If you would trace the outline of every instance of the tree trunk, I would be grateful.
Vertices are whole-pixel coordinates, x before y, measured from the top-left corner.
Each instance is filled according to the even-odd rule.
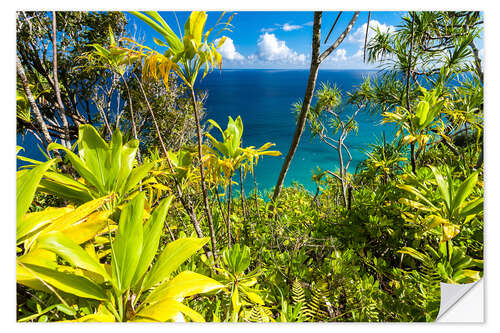
[[[343,32],[333,44],[322,53],[319,53],[321,41],[321,22],[322,12],[314,12],[313,34],[312,41],[312,53],[309,77],[301,110],[294,135],[289,150],[285,159],[276,184],[272,200],[274,203],[277,199],[283,186],[284,179],[287,173],[305,127],[306,122],[316,83],[319,66],[323,60],[327,58],[342,42],[355,24],[360,11],[356,11],[351,20]]]
[[[47,126],[39,109],[36,103],[32,93],[29,87],[29,84],[22,65],[18,56],[16,54],[16,67],[17,73],[20,79],[24,90],[30,103],[30,105],[35,115],[35,118],[41,130],[44,139],[47,145],[53,142],[48,130]],[[54,151],[55,154],[58,154],[57,151]]]
[[[211,210],[209,203],[207,191],[205,181],[205,177],[203,163],[202,140],[199,112],[193,87],[190,87],[191,96],[195,118],[197,137],[198,153],[200,173],[200,181],[202,192],[204,204],[205,211],[207,218],[213,243],[212,244],[214,248],[214,256],[215,254],[215,240],[213,222]]]
[[[193,208],[188,200],[184,196],[182,190],[178,181],[174,178],[175,187],[177,192],[178,197],[189,216],[196,232],[199,238],[203,238],[203,234],[200,227]],[[155,129],[159,138],[162,148],[164,154],[170,169],[173,173],[175,171],[168,155],[168,151],[167,150],[163,140],[161,134],[154,112],[151,107],[141,81],[136,77],[138,83],[143,95],[148,109],[151,115]],[[216,253],[216,242],[214,230],[212,225],[210,225],[210,232],[213,258],[217,258]],[[206,255],[208,256],[208,251],[204,247]]]
[[[133,135],[136,140],[138,140],[136,125],[133,107],[132,100],[129,88],[127,83],[126,80],[123,75],[121,77],[127,91],[129,106],[131,115],[132,131]],[[138,145],[137,152],[137,160],[140,165],[142,160],[140,152],[140,148]]]
[[[58,79],[57,53],[56,18],[56,13],[54,10],[52,13],[52,33],[53,55],[53,72],[54,86],[58,107],[63,125],[65,139],[61,142],[69,149],[71,148],[71,143],[69,133],[69,127],[64,107],[61,96]]]
[[[231,225],[230,220],[231,212],[232,192],[232,183],[231,178],[232,180],[232,173],[229,179],[228,203],[227,204],[227,226],[228,244],[228,248],[231,248]]]
[[[294,135],[288,152],[281,169],[275,188],[272,201],[276,201],[281,191],[286,174],[290,166],[293,157],[296,151],[302,134],[304,130],[308,113],[313,96],[313,93],[315,88],[320,61],[319,58],[320,54],[321,34],[321,22],[322,12],[314,12],[314,19],[313,30],[312,53],[309,77],[301,110]]]
[[[243,215],[244,219],[246,220],[247,215],[246,206],[245,194],[244,190],[243,181],[243,169],[240,165],[240,181],[241,199],[241,203]]]
[[[259,218],[260,220],[260,214],[258,204],[258,194],[257,189],[258,191],[256,178],[255,171],[256,170],[253,170],[252,175],[253,175],[254,185],[254,193],[255,207],[257,215]]]

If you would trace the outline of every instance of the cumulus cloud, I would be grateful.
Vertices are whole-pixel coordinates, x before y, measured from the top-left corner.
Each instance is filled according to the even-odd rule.
[[[299,54],[291,49],[286,45],[285,41],[280,40],[273,34],[266,33],[260,35],[257,45],[257,53],[256,57],[263,61],[274,62],[284,62],[294,64],[298,64],[305,63],[306,57],[304,54]]]
[[[368,33],[368,41],[375,35],[375,31],[378,27],[382,32],[388,32],[386,31],[392,32],[395,30],[395,26],[383,24],[376,20],[370,20],[370,27]],[[363,44],[365,39],[366,29],[367,25],[365,22],[364,24],[348,36],[348,41]]]
[[[286,23],[282,26],[282,30],[287,31],[291,31],[300,29],[303,27],[300,25],[292,25],[288,23]]]
[[[226,39],[222,46],[221,46],[217,49],[224,59],[232,61],[237,60],[235,61],[240,61],[244,59],[244,56],[237,52],[235,47],[234,42],[231,38],[227,37],[226,38]],[[217,46],[220,39],[218,39],[214,41]]]
[[[347,51],[343,48],[339,48],[341,49],[334,50],[336,51],[328,57],[327,60],[328,61],[336,63],[341,62],[343,62],[347,60],[346,53],[347,55]]]

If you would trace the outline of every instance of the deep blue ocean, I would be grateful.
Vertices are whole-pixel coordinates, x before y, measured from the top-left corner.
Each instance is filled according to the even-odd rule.
[[[282,157],[264,156],[255,169],[259,191],[269,190],[273,188],[277,180],[284,158],[288,151],[295,129],[295,116],[292,111],[292,105],[304,96],[309,70],[233,70],[227,69],[221,71],[215,70],[199,81],[197,87],[208,92],[206,104],[206,119],[213,119],[225,129],[229,116],[235,118],[240,115],[244,123],[243,146],[254,146],[259,147],[267,142],[277,144],[271,149],[281,151]],[[295,180],[314,192],[315,186],[311,180],[312,172],[318,167],[335,171],[338,167],[338,159],[337,152],[316,138],[311,139],[306,125],[306,130],[302,137],[285,180],[285,186],[290,186]],[[380,124],[381,116],[372,116],[362,111],[357,117],[359,131],[348,136],[346,143],[353,157],[349,170],[353,172],[360,161],[366,158],[362,148],[366,149],[369,143],[373,143],[384,133],[389,140],[394,134],[393,126]],[[344,92],[352,90],[363,81],[364,77],[377,75],[377,71],[355,70],[320,70],[316,87],[322,82],[334,83]],[[45,159],[37,148],[37,141],[30,135],[23,138],[18,134],[17,143],[26,149],[21,155],[43,160]],[[245,183],[245,189],[248,194],[253,188],[253,180],[250,174]],[[213,129],[211,134],[220,139],[219,130]],[[234,179],[239,181],[238,174]]]

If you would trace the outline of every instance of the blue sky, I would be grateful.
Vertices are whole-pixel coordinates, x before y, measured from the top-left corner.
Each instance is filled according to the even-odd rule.
[[[231,32],[223,32],[227,39],[219,51],[223,57],[223,68],[305,68],[309,68],[310,60],[313,17],[313,12],[293,11],[295,12],[273,11],[258,12],[254,11],[237,12],[232,22]],[[364,10],[359,16],[352,30],[343,42],[320,66],[324,69],[356,69],[375,68],[374,64],[363,64],[363,45],[367,20],[368,12]],[[352,17],[353,12],[343,12],[326,45],[324,41],[330,28],[339,13],[334,11],[323,12],[322,21],[322,51],[333,43],[342,32]],[[401,18],[406,12],[392,12],[372,11],[369,27],[378,27],[382,30],[393,29],[401,22]],[[158,33],[132,15],[127,13],[129,32],[137,31],[138,35],[143,37],[147,45],[154,46],[152,37],[158,37]],[[190,12],[159,12],[176,33],[179,33],[176,17],[182,30],[184,24]],[[206,27],[212,27],[220,17],[221,12],[209,11]],[[233,12],[227,12],[224,18],[228,18]]]

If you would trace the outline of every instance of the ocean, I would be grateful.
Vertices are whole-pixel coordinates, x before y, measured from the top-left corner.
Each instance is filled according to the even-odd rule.
[[[252,146],[259,147],[267,142],[276,144],[272,149],[282,152],[280,157],[263,156],[255,170],[259,191],[269,191],[275,186],[284,159],[288,151],[296,126],[296,119],[291,106],[300,99],[304,98],[309,72],[308,70],[265,70],[214,70],[198,83],[198,88],[206,90],[208,94],[206,105],[206,119],[213,119],[225,130],[229,116],[235,118],[240,115],[244,123],[243,146]],[[311,179],[312,173],[317,167],[334,171],[339,167],[337,151],[325,144],[318,138],[312,138],[306,127],[284,182],[285,187],[296,181],[310,191],[315,191],[315,185]],[[381,117],[376,115],[371,116],[366,112],[360,112],[356,118],[358,122],[358,133],[350,133],[345,142],[350,150],[353,159],[349,168],[349,172],[354,172],[358,163],[365,159],[366,155],[363,149],[367,149],[369,144],[373,143],[384,134],[389,141],[395,134],[394,126],[381,124]],[[319,70],[316,88],[323,82],[335,83],[343,92],[351,91],[361,84],[366,76],[376,76],[378,71],[356,70]],[[253,178],[249,176],[244,185],[246,193],[253,188]],[[221,139],[218,129],[214,129],[211,135],[217,134],[216,138]],[[234,179],[239,181],[238,174]]]
[[[213,119],[225,130],[229,116],[235,118],[240,115],[244,123],[243,146],[252,146],[259,147],[268,142],[276,144],[271,149],[280,151],[282,155],[278,157],[262,156],[255,170],[259,191],[270,191],[275,185],[284,159],[288,151],[296,126],[295,116],[292,111],[292,105],[304,96],[309,70],[238,70],[226,69],[221,71],[215,70],[199,81],[196,88],[208,91],[206,103],[206,116],[204,120]],[[338,156],[336,151],[316,138],[312,138],[306,127],[284,182],[285,186],[289,186],[294,182],[302,183],[311,192],[315,191],[315,184],[311,181],[312,172],[318,167],[334,171],[338,169]],[[394,126],[380,124],[381,116],[371,116],[365,112],[360,112],[357,117],[359,133],[350,133],[345,142],[349,148],[353,158],[349,168],[349,172],[354,172],[358,163],[365,159],[364,150],[384,133],[389,141],[394,135]],[[316,88],[323,82],[335,83],[343,92],[350,91],[363,82],[366,76],[377,75],[377,71],[357,70],[319,70]],[[41,160],[45,159],[37,148],[38,143],[30,134],[23,138],[17,134],[17,143],[26,149],[21,155]],[[246,194],[253,190],[253,179],[250,174],[244,183]],[[220,139],[219,130],[213,129],[211,134]],[[239,182],[239,177],[236,173],[234,180]],[[17,162],[18,166],[24,164]]]

